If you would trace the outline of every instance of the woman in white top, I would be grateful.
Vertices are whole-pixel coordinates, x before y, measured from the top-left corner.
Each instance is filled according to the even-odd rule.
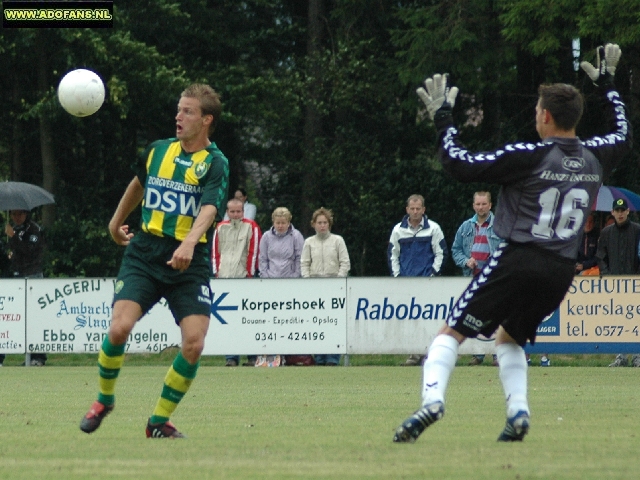
[[[346,277],[350,269],[350,260],[344,240],[340,235],[332,234],[330,230],[333,224],[333,212],[323,207],[318,209],[313,213],[311,224],[317,234],[306,239],[303,246],[301,262],[301,272],[303,278],[316,277]],[[337,366],[341,358],[339,354],[329,354],[327,355],[315,355],[316,365]]]

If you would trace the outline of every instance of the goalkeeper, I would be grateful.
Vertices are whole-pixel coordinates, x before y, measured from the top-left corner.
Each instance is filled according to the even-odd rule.
[[[439,158],[445,170],[456,179],[463,182],[489,182],[501,185],[494,225],[494,232],[504,239],[480,274],[475,277],[460,297],[428,350],[429,355],[423,367],[422,406],[396,429],[394,442],[414,442],[427,427],[444,416],[446,387],[456,362],[459,345],[467,338],[473,338],[480,334],[489,337],[497,330],[495,342],[501,380],[506,400],[506,425],[497,441],[521,441],[529,430],[530,412],[527,396],[527,363],[523,347],[527,341],[534,345],[537,328],[544,318],[560,305],[573,279],[575,260],[584,225],[602,182],[631,147],[631,127],[626,117],[625,108],[612,82],[621,51],[617,44],[608,44],[598,48],[596,66],[583,62],[582,67],[594,83],[605,102],[606,135],[581,141],[574,132],[583,112],[583,97],[574,86],[563,84],[540,85],[535,114],[536,129],[541,139],[538,143],[513,143],[489,152],[473,153],[460,144],[452,116],[458,88],[449,86],[447,75],[434,75],[417,91],[438,131]]]

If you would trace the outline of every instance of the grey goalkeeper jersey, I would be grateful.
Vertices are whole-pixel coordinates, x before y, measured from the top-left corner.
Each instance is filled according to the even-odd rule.
[[[631,127],[626,117],[624,104],[615,90],[608,90],[606,94],[604,117],[610,126],[608,134],[587,139],[551,137],[537,143],[518,143],[508,144],[494,151],[477,153],[469,152],[458,140],[458,132],[451,120],[447,121],[445,116],[435,120],[440,130],[439,158],[444,168],[455,178],[463,182],[489,182],[501,185],[495,217],[494,230],[497,235],[510,242],[532,244],[569,259],[575,259],[584,224],[603,181],[622,158],[631,148]]]

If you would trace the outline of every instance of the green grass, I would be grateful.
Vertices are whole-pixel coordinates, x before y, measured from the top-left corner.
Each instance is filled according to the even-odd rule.
[[[563,354],[554,354],[550,355],[552,366],[580,366],[607,367],[613,360],[616,355],[573,354],[569,355]],[[178,349],[170,348],[160,353],[140,354],[127,354],[125,366],[161,366],[168,365],[176,355]],[[351,366],[399,366],[403,364],[408,355],[371,355],[349,355],[349,361]],[[93,366],[97,364],[97,353],[95,354],[59,354],[49,355],[47,366]],[[201,360],[201,366],[223,366],[225,361],[223,356],[204,356]],[[4,366],[17,366],[25,361],[25,354],[19,355],[7,355]],[[458,366],[466,366],[470,359],[471,355],[460,355],[458,362]],[[541,355],[531,355],[532,366],[539,366]],[[491,355],[486,355],[484,367],[491,366]],[[245,361],[245,356],[241,356],[241,361]]]
[[[638,433],[639,369],[578,367],[530,368],[531,432],[522,444],[499,444],[495,441],[504,423],[504,400],[496,368],[464,367],[456,369],[449,387],[446,417],[427,430],[416,444],[392,444],[393,429],[419,405],[420,369],[389,367],[313,368],[279,368],[275,369],[204,367],[172,419],[189,439],[171,441],[144,438],[144,425],[156,402],[169,361],[163,366],[133,366],[134,358],[123,368],[117,387],[117,408],[98,431],[89,436],[79,431],[78,423],[97,393],[97,368],[89,367],[1,368],[0,381],[0,479],[161,479],[399,479],[422,478],[445,479],[618,479],[637,478],[640,461],[637,455]]]

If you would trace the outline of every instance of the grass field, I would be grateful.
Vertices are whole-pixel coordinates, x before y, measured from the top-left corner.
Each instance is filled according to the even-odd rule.
[[[116,409],[97,432],[88,436],[78,430],[79,421],[96,396],[97,368],[91,367],[0,368],[0,479],[383,479],[626,479],[639,478],[638,438],[639,368],[558,367],[529,369],[532,427],[523,444],[500,444],[495,441],[504,424],[504,399],[495,367],[462,367],[455,370],[448,392],[447,413],[441,422],[429,428],[415,444],[395,444],[391,441],[395,427],[419,405],[419,368],[382,367],[316,368],[295,367],[268,369],[203,366],[172,420],[189,437],[185,440],[145,439],[144,426],[158,396],[169,361],[165,366],[124,366],[118,384]]]

